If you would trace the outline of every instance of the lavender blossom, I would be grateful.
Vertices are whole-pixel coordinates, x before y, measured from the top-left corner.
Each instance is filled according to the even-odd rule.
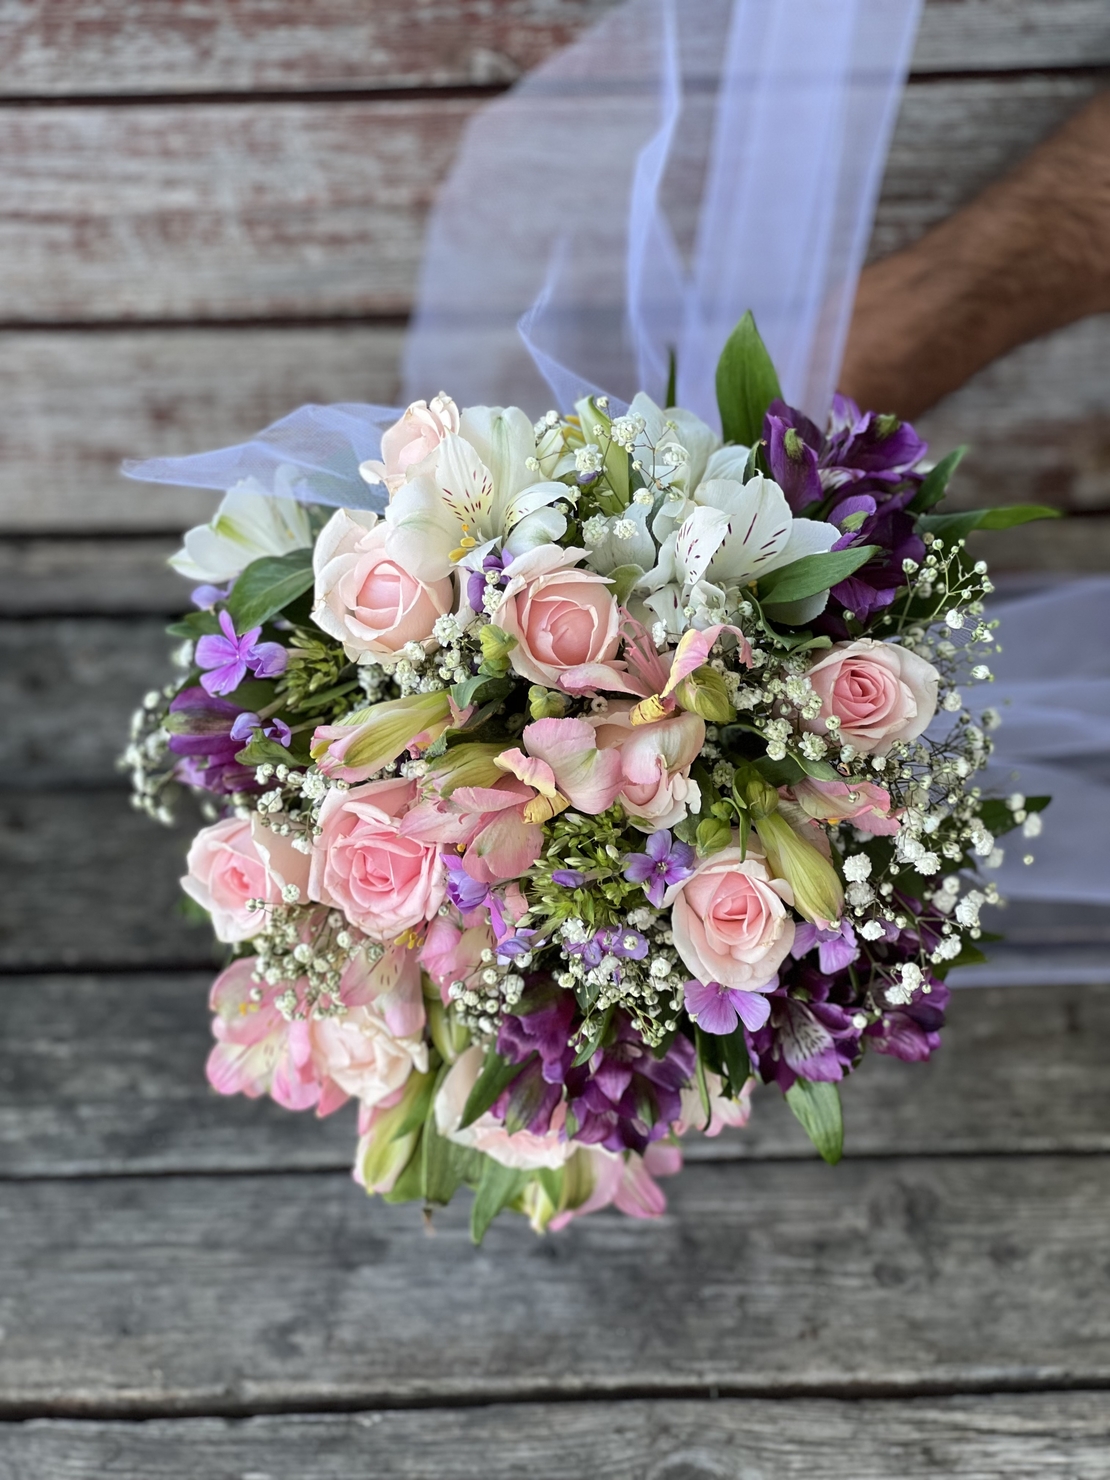
[[[220,794],[258,789],[253,770],[238,763],[235,758],[244,742],[231,733],[240,716],[247,712],[234,702],[212,696],[198,685],[182,690],[170,704],[166,722],[169,750],[181,758],[175,773],[183,783]]]
[[[629,882],[642,884],[649,902],[657,908],[662,907],[666,888],[690,878],[694,871],[695,851],[691,846],[673,839],[669,830],[663,829],[649,835],[643,853],[627,855],[624,861],[626,865],[623,876]]]
[[[263,721],[257,713],[245,711],[235,719],[230,732],[230,738],[247,745],[253,738],[255,731],[260,730],[263,736],[274,741],[283,746],[288,746],[292,737],[290,728],[284,721],[275,716]]]

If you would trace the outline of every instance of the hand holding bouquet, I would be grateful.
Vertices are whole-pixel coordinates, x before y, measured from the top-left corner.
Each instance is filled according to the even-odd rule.
[[[198,581],[194,612],[175,625],[181,678],[145,701],[127,754],[140,804],[164,820],[182,784],[202,793],[211,818],[192,844],[184,886],[233,955],[213,987],[212,1085],[327,1115],[352,1097],[360,1105],[355,1177],[386,1199],[445,1203],[463,1183],[474,1187],[474,1237],[507,1205],[543,1230],[610,1203],[637,1217],[663,1210],[657,1177],[678,1170],[682,1134],[745,1124],[755,1084],[777,1084],[826,1160],[841,1155],[840,1081],[873,1051],[919,1061],[938,1047],[951,965],[979,960],[979,909],[998,895],[982,875],[1009,827],[1035,835],[1045,798],[986,799],[975,784],[999,716],[964,703],[965,685],[990,679],[986,565],[966,556],[967,534],[1048,514],[1038,508],[938,513],[958,453],[926,471],[926,448],[910,426],[837,398],[825,432],[781,401],[774,371],[749,316],[728,341],[717,375],[724,441],[692,414],[639,396],[619,415],[600,397],[534,424],[519,408],[459,407],[446,395],[410,406],[361,470],[385,511],[313,509],[249,481],[230,489],[212,525],[191,531],[174,565]]]

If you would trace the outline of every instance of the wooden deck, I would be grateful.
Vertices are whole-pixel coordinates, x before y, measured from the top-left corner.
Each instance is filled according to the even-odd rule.
[[[114,471],[122,455],[196,450],[240,437],[303,400],[391,399],[425,210],[462,121],[487,96],[607,7],[601,0],[174,0],[0,0],[0,857],[0,960],[6,1009],[0,1041],[0,1480],[445,1480],[879,1480],[966,1476],[981,1480],[1105,1480],[1110,1473],[1110,931],[1088,911],[1025,911],[1009,923],[1016,953],[1085,947],[1083,983],[957,992],[944,1048],[926,1067],[876,1059],[844,1090],[848,1154],[837,1170],[819,1163],[776,1094],[760,1094],[748,1132],[695,1145],[656,1225],[603,1214],[543,1240],[506,1217],[472,1250],[464,1205],[437,1215],[427,1235],[417,1209],[370,1203],[350,1179],[353,1117],[312,1118],[209,1092],[203,1077],[213,943],[175,908],[187,832],[163,832],[130,810],[114,763],[132,706],[165,670],[164,620],[185,594],[161,563],[182,527],[212,510],[209,495],[127,485]],[[1110,17],[1105,0],[930,0],[887,176],[873,250],[907,241],[990,179],[1107,79]],[[994,366],[926,419],[937,444],[973,439],[963,499],[1055,501],[1075,516],[1019,544],[1003,534],[984,546],[1003,568],[1110,570],[1110,318],[1079,324]]]

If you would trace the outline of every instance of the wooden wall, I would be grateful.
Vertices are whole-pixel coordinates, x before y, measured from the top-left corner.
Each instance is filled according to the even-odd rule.
[[[237,440],[305,400],[388,400],[396,395],[398,351],[413,289],[425,215],[464,122],[483,101],[605,9],[605,0],[323,0],[116,0],[0,0],[0,584],[6,609],[79,609],[84,601],[164,606],[174,591],[156,569],[175,532],[211,511],[211,495],[136,485],[117,475],[122,456],[189,452]],[[1102,0],[929,0],[883,188],[871,251],[878,255],[904,244],[973,195],[1102,86],[1110,59],[1110,7]],[[1078,325],[1002,360],[925,419],[936,445],[974,442],[960,492],[965,501],[1033,499],[1055,503],[1078,516],[1029,538],[993,537],[1003,564],[1098,570],[1110,559],[1110,316]],[[107,594],[89,572],[116,572]]]

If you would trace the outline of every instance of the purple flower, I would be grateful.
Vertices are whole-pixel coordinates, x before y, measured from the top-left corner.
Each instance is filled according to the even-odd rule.
[[[626,865],[623,877],[630,882],[642,884],[647,898],[654,907],[661,908],[667,888],[688,879],[694,872],[695,850],[690,846],[672,838],[671,831],[663,829],[649,835],[643,853],[627,855],[624,861]]]
[[[878,502],[871,494],[855,493],[835,505],[826,518],[844,532],[833,548],[838,550],[860,545],[878,546],[878,552],[862,567],[833,587],[828,606],[816,625],[821,632],[842,639],[851,635],[840,612],[847,610],[864,626],[880,611],[891,604],[908,581],[902,566],[906,558],[920,563],[926,553],[924,545],[914,528],[914,517],[905,510],[917,490],[913,485]]]
[[[681,1092],[693,1075],[696,1054],[690,1040],[678,1033],[660,1057],[647,1047],[624,1014],[617,1017],[615,1038],[591,1057],[588,1063],[571,1068],[567,1074],[568,1120],[573,1126],[570,1138],[586,1144],[598,1144],[611,1151],[634,1150],[642,1153],[650,1143],[663,1138],[681,1114]]]
[[[881,503],[903,483],[911,482],[914,491],[924,476],[917,467],[928,448],[911,426],[895,417],[869,412],[863,413],[850,398],[836,395],[825,435],[805,415],[778,399],[770,403],[763,429],[772,475],[783,489],[794,513],[801,513],[838,488],[852,486],[855,492],[873,493]]]
[[[770,1012],[768,997],[762,993],[727,987],[717,982],[703,983],[692,979],[684,985],[685,1006],[689,1016],[705,1031],[716,1036],[727,1036],[733,1033],[741,1020],[747,1029],[754,1031],[766,1022]]]
[[[245,711],[237,717],[231,728],[230,738],[248,744],[257,730],[261,730],[264,737],[275,741],[284,747],[290,743],[292,737],[290,728],[284,721],[275,716],[265,721],[253,712]]]
[[[488,885],[475,880],[465,868],[457,853],[447,849],[440,851],[447,875],[446,891],[448,899],[465,916],[480,907],[488,905],[491,896]]]
[[[853,1002],[855,993],[846,970],[833,976],[825,975],[807,963],[798,963],[788,977],[785,968],[778,988],[769,998],[769,1016],[764,1025],[748,1037],[753,1062],[765,1083],[776,1082],[785,1092],[799,1076],[813,1081],[836,1082],[849,1072],[858,1054],[861,1026],[857,1026]]]
[[[798,959],[806,955],[817,945],[820,968],[825,975],[834,975],[856,961],[861,954],[851,922],[845,918],[837,930],[823,930],[810,922],[802,922],[796,925],[791,955]]]
[[[949,1001],[950,991],[944,983],[930,974],[925,980],[931,991],[922,994],[910,1005],[884,1011],[883,1016],[865,1030],[865,1036],[873,1050],[910,1062],[925,1061],[940,1045],[940,1031],[944,1023],[944,1011]]]
[[[210,584],[201,584],[194,589],[191,594],[191,600],[196,607],[201,610],[212,610],[218,602],[226,600],[230,593],[231,586],[224,588]]]
[[[487,590],[499,588],[507,583],[503,573],[505,561],[502,553],[492,552],[485,556],[480,570],[470,572],[467,582],[467,601],[472,610],[480,614],[485,612],[484,597]],[[486,572],[497,572],[498,579],[493,583],[487,582]]]
[[[582,872],[572,869],[559,869],[552,872],[552,881],[560,886],[570,888],[580,888],[586,881],[586,877]]]
[[[241,766],[234,758],[244,742],[231,736],[235,723],[245,711],[233,702],[212,696],[199,686],[193,686],[180,692],[170,704],[166,727],[170,734],[168,745],[171,752],[182,758],[176,769],[177,777],[185,783],[220,794],[258,789],[253,770]]]
[[[240,637],[236,635],[233,619],[227,610],[220,612],[218,620],[224,636],[206,634],[197,641],[196,660],[198,667],[207,671],[202,674],[200,683],[210,695],[223,695],[231,693],[242,683],[249,671],[259,678],[275,677],[284,672],[287,661],[287,651],[277,642],[258,642],[262,627],[254,627]]]

